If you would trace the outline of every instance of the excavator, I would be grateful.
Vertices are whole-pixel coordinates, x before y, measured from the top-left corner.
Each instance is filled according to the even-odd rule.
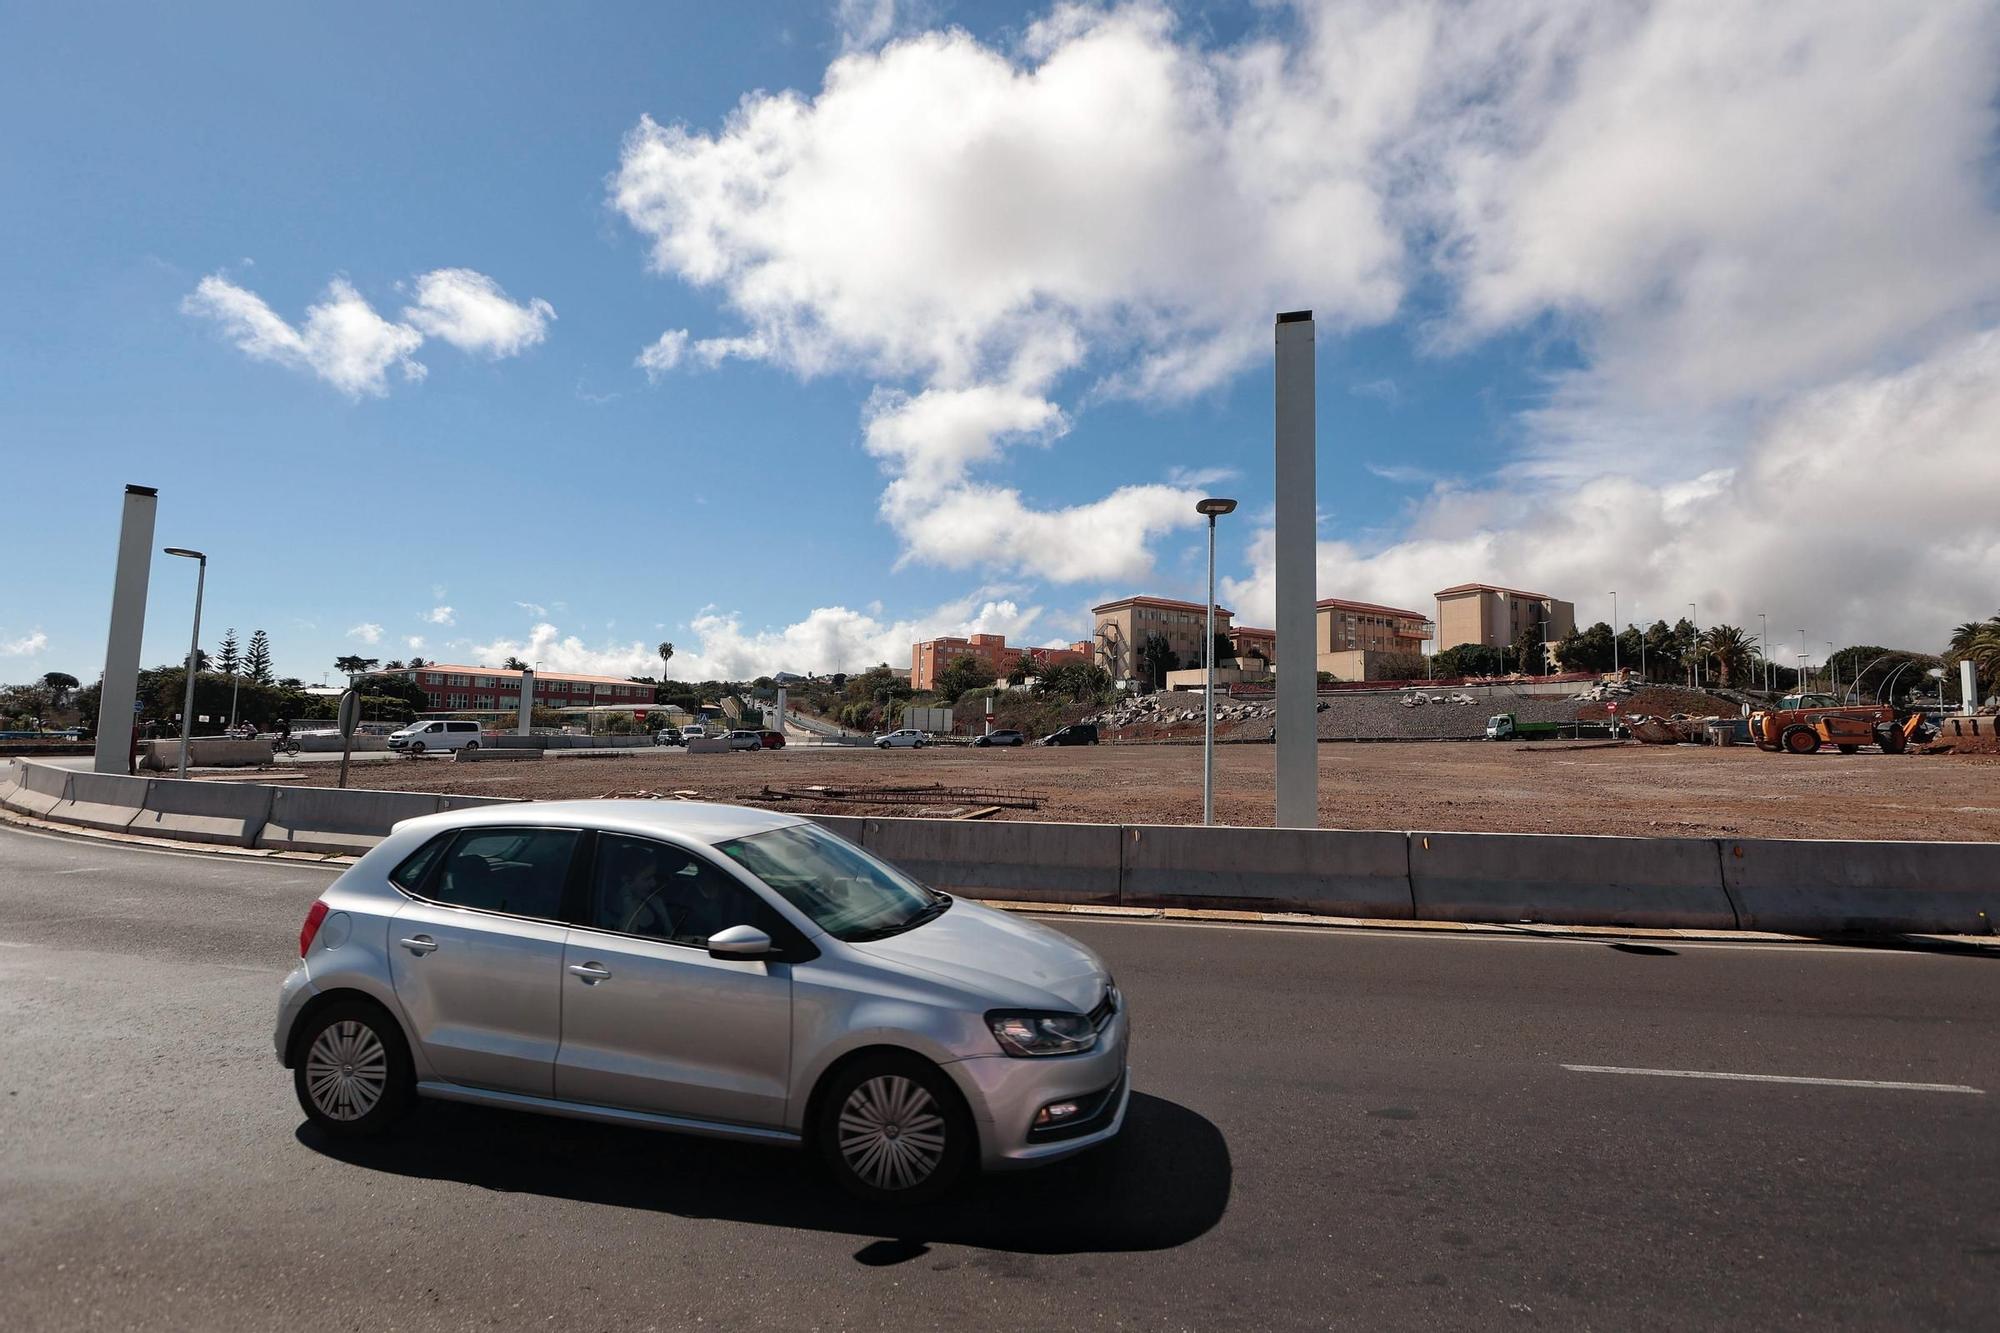
[[[1876,745],[1883,753],[1902,753],[1926,724],[1920,711],[1901,716],[1896,708],[1887,704],[1842,704],[1836,697],[1824,694],[1799,694],[1782,697],[1777,708],[1752,712],[1747,722],[1751,738],[1762,750],[1795,754],[1811,754],[1830,744],[1844,754],[1856,753],[1863,745]]]

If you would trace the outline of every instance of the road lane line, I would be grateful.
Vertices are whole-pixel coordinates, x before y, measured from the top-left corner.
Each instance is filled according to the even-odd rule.
[[[1677,1070],[1589,1065],[1561,1064],[1561,1068],[1574,1072],[1702,1079],[1840,1087],[1985,1095],[1985,1090],[1965,1085],[1848,1079],[1709,1071]]]

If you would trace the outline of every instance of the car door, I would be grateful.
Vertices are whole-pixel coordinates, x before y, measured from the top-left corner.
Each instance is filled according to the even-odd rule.
[[[688,848],[636,837],[600,832],[581,914],[565,948],[561,1047],[556,1060],[555,1096],[567,1100],[750,1126],[782,1126],[790,1093],[791,963],[712,958],[705,949],[707,936],[733,925],[751,924],[780,940],[788,930],[777,913],[720,866]]]
[[[405,889],[415,900],[405,904],[390,923],[391,980],[424,1057],[438,1076],[452,1083],[544,1097],[553,1095],[555,1053],[560,1042],[563,950],[570,927],[562,920],[564,892],[580,835],[576,830],[528,827],[475,827],[455,833]]]

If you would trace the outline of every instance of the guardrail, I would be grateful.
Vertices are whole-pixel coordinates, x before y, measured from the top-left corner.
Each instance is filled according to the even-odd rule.
[[[1991,934],[2000,910],[2000,844],[1630,837],[965,821],[824,815],[812,819],[937,887],[967,896],[1060,904],[1156,908],[1194,907],[1424,921],[1744,929],[1810,934],[1895,933]],[[315,853],[364,853],[402,819],[495,801],[485,798],[99,775],[16,761],[0,768],[0,806],[37,817],[97,829],[203,842]]]

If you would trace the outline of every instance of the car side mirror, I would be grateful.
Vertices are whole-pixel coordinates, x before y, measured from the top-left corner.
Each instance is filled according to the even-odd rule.
[[[719,959],[748,961],[765,959],[774,952],[773,942],[766,932],[746,924],[729,927],[710,936],[708,942],[708,950],[711,956]]]

